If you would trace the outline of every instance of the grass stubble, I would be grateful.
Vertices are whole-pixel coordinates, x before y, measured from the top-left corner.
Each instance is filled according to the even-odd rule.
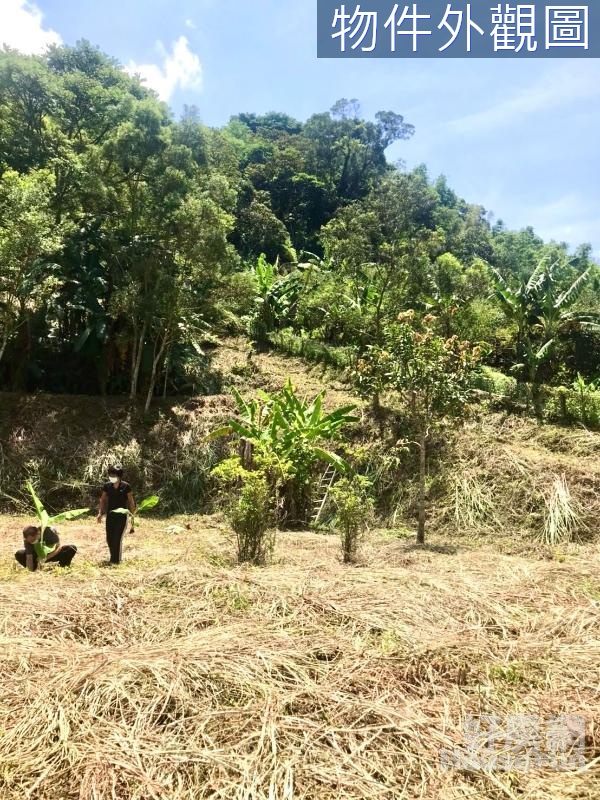
[[[233,800],[433,799],[570,798],[581,800],[600,797],[600,583],[597,544],[570,545],[562,562],[502,554],[490,545],[459,540],[449,549],[432,537],[430,547],[416,548],[409,542],[374,533],[358,567],[342,566],[336,538],[310,533],[280,534],[274,565],[264,569],[238,567],[232,560],[233,549],[216,517],[149,521],[126,542],[124,565],[111,569],[98,565],[105,555],[101,529],[75,522],[62,526],[63,541],[74,540],[81,548],[71,570],[49,568],[31,576],[10,562],[23,519],[3,517],[0,556],[0,799],[7,800],[199,800],[206,797]],[[584,713],[588,721],[584,768],[577,771],[478,772],[441,768],[440,751],[463,746],[466,715],[535,714],[545,718],[562,713]]]

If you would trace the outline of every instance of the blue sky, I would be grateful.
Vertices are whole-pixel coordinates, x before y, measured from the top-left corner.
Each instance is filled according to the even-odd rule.
[[[184,103],[196,105],[205,124],[222,125],[236,112],[280,110],[302,120],[316,112],[328,110],[339,97],[358,98],[366,118],[381,110],[394,110],[417,128],[412,140],[394,145],[387,154],[391,160],[403,159],[409,167],[425,162],[433,177],[444,172],[454,190],[469,201],[479,203],[513,229],[532,225],[541,236],[575,245],[589,241],[600,258],[600,101],[600,59],[479,59],[425,59],[321,60],[316,57],[316,0],[63,0],[2,0],[0,8],[0,39],[26,52],[40,52],[48,42],[89,39],[130,69],[142,73],[178,114]]]

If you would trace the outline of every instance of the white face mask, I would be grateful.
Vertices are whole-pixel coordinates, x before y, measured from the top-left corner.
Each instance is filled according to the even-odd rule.
[[[120,479],[116,476],[109,476],[109,481],[114,485],[116,485],[119,481]]]

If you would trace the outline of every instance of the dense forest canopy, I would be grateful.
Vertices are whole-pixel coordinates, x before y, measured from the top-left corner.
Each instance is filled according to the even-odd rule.
[[[600,339],[594,323],[600,310],[600,278],[587,244],[570,253],[566,244],[546,243],[530,228],[510,232],[500,221],[492,225],[485,209],[459,198],[443,176],[432,181],[424,165],[410,171],[385,160],[389,144],[412,137],[414,129],[398,112],[380,111],[374,121],[362,120],[357,100],[339,100],[332,109],[301,122],[283,113],[240,113],[219,129],[204,127],[195,108],[186,108],[179,121],[143,84],[86,41],[74,47],[52,47],[45,56],[24,56],[8,49],[0,53],[0,389],[142,395],[148,405],[154,395],[206,391],[207,344],[219,334],[248,332],[256,344],[268,345],[270,333],[283,328],[361,353],[370,346],[384,346],[387,326],[407,309],[434,318],[438,334],[484,344],[485,360],[530,381],[554,383],[599,377]]]

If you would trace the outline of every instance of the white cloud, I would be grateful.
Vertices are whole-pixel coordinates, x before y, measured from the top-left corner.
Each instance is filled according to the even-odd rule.
[[[124,68],[131,75],[137,74],[146,82],[148,86],[156,91],[162,100],[168,101],[177,88],[190,89],[200,89],[202,85],[202,65],[197,55],[190,50],[187,38],[182,35],[173,44],[171,53],[168,53],[161,41],[157,42],[157,48],[162,57],[162,64],[138,64],[132,61]]]
[[[0,45],[6,45],[27,54],[39,54],[44,52],[48,46],[61,44],[62,38],[56,31],[43,28],[43,14],[35,4],[26,0],[2,0],[2,7],[0,11]]]
[[[185,20],[185,27],[189,29],[195,29],[196,25],[192,19],[189,18]]]

